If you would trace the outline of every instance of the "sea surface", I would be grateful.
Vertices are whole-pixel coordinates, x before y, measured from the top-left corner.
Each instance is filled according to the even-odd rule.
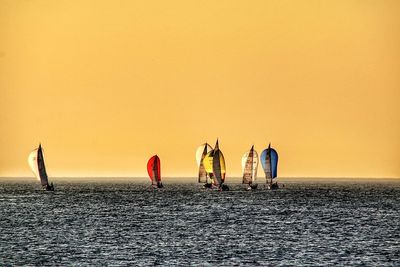
[[[205,190],[193,180],[164,182],[165,188],[157,191],[150,189],[148,180],[136,179],[120,181],[111,178],[98,181],[55,180],[56,192],[42,192],[34,179],[28,181],[4,179],[0,181],[0,266],[150,266],[155,265],[172,266],[333,266],[400,266],[400,180],[359,181],[353,180],[292,180],[285,183],[285,188],[274,191],[260,189],[253,192],[244,191],[241,184],[228,184],[232,191],[224,192]]]

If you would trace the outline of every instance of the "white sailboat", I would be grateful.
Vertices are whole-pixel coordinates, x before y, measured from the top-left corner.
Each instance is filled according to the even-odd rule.
[[[242,160],[242,166],[243,176],[242,183],[248,185],[247,190],[255,190],[259,184],[255,183],[257,177],[258,159],[258,153],[254,150],[254,146],[252,146],[250,150],[243,155]]]
[[[45,166],[44,157],[42,149],[41,144],[39,144],[39,147],[31,152],[28,157],[28,164],[38,180],[39,180],[42,186],[42,189],[46,191],[54,191],[54,188],[53,183],[49,184],[48,181],[48,177]]]

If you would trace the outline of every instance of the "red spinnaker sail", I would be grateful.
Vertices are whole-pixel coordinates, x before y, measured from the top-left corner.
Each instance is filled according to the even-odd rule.
[[[156,155],[154,155],[154,156],[150,158],[147,164],[147,170],[150,178],[153,184],[157,184],[156,183],[161,181],[160,161],[159,157]]]

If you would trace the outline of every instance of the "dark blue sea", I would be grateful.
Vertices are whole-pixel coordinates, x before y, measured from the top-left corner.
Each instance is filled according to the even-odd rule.
[[[7,179],[0,180],[0,266],[150,266],[154,265],[171,266],[294,266],[400,266],[400,180],[332,180],[294,179],[285,182],[285,188],[274,191],[258,190],[254,192],[244,191],[241,184],[229,184],[231,191],[221,192],[202,189],[201,184],[191,183],[194,179],[164,181],[165,188],[158,191],[151,191],[148,180],[140,179],[121,180],[111,178],[95,181],[67,180],[54,180],[56,192],[42,192],[37,182],[32,179],[27,181]]]

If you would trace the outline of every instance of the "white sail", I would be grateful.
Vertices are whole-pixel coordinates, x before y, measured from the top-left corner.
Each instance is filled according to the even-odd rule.
[[[205,143],[201,145],[197,148],[196,153],[196,159],[198,167],[200,167],[202,156],[203,158],[203,152],[205,148],[206,147],[207,147],[206,152],[207,153],[212,150],[212,147],[207,143]]]
[[[252,149],[244,154],[242,158],[242,163],[243,179],[243,183],[254,183],[257,177],[258,161],[258,154],[252,147]]]
[[[28,159],[28,163],[32,171],[36,177],[39,181],[41,180],[40,178],[38,165],[37,158],[38,153],[38,149],[35,149],[29,154]]]
[[[31,152],[28,157],[28,164],[38,180],[39,180],[43,188],[47,191],[53,191],[54,189],[53,185],[49,185],[48,181],[48,177],[46,171],[43,152],[40,144],[39,147]]]

